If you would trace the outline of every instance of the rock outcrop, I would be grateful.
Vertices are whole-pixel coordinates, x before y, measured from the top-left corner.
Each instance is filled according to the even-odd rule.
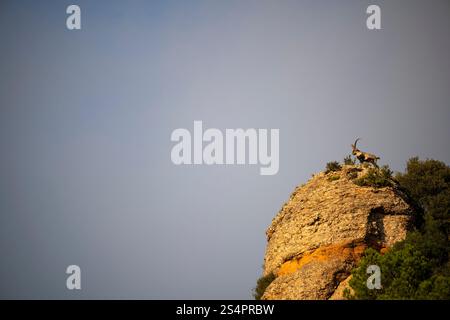
[[[322,172],[313,176],[305,185],[297,187],[287,202],[273,220],[266,232],[268,242],[264,262],[264,276],[272,273],[276,276],[275,280],[268,286],[262,298],[267,299],[342,299],[344,289],[348,284],[351,270],[356,266],[365,249],[371,247],[381,250],[386,250],[396,242],[404,239],[411,224],[413,208],[408,204],[406,197],[397,187],[393,180],[391,186],[382,188],[362,187],[355,184],[355,179],[367,174],[368,169],[361,166],[343,166],[341,170],[328,173]]]

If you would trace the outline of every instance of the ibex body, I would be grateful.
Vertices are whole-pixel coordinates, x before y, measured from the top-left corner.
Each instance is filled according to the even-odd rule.
[[[356,139],[355,143],[351,145],[352,147],[352,154],[361,162],[359,163],[363,163],[365,162],[370,163],[377,167],[378,167],[376,161],[381,158],[375,155],[370,153],[364,152],[356,148],[357,141],[361,139],[360,138]]]

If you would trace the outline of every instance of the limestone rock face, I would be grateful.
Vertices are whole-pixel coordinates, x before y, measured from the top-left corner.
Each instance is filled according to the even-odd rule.
[[[347,286],[351,270],[355,267],[364,250],[369,246],[384,251],[396,242],[404,239],[412,221],[412,207],[407,203],[406,196],[400,192],[393,181],[392,187],[376,188],[359,186],[354,183],[354,179],[366,174],[368,169],[360,166],[344,166],[340,171],[316,174],[304,185],[297,187],[287,202],[273,220],[266,232],[268,242],[264,262],[264,276],[273,273],[277,278],[267,287],[262,299],[343,299],[343,287]]]

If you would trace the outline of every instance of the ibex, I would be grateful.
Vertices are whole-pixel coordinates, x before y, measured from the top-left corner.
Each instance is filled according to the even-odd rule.
[[[356,148],[357,141],[361,139],[359,138],[351,145],[352,147],[352,154],[361,162],[359,163],[367,162],[372,164],[376,167],[378,167],[377,163],[375,162],[380,158],[373,154],[365,152],[363,152]]]

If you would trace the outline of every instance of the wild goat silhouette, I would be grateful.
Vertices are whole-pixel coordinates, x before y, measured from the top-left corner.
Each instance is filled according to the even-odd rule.
[[[358,137],[352,145],[352,154],[361,162],[359,163],[363,163],[365,162],[370,163],[376,167],[378,167],[377,163],[376,163],[378,159],[381,159],[379,157],[375,155],[370,153],[364,152],[360,150],[356,147],[357,142],[361,139],[359,138]]]

